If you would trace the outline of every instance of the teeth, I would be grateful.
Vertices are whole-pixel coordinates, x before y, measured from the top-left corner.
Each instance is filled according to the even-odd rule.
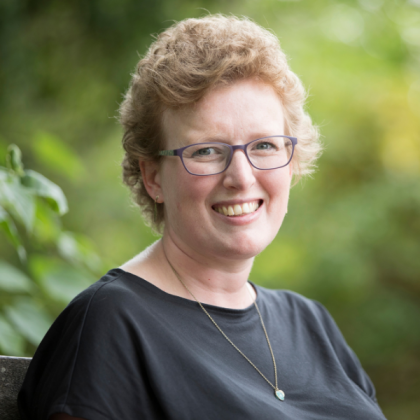
[[[242,207],[240,205],[236,204],[235,206],[234,204],[234,214],[237,215],[241,215],[242,213]]]
[[[236,204],[232,206],[225,207],[227,206],[219,207],[215,208],[216,211],[227,216],[238,216],[244,214],[248,214],[253,212],[257,210],[259,206],[258,202],[254,201],[254,202],[245,203],[241,205],[237,204]]]

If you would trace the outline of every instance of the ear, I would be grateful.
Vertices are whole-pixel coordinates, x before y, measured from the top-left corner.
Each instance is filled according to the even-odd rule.
[[[150,197],[154,200],[156,200],[156,197],[159,196],[158,203],[162,203],[164,200],[162,189],[161,187],[160,168],[158,163],[154,161],[139,161],[139,167],[142,174],[143,182],[148,193]]]

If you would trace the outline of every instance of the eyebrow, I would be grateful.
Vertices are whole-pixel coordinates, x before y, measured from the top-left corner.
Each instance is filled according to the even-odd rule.
[[[202,139],[198,139],[193,142],[189,143],[190,144],[204,143],[211,142],[230,143],[230,142],[225,136],[219,135],[212,135],[210,136],[203,136]],[[274,136],[279,135],[285,135],[284,133],[267,131],[268,132],[259,132],[259,134],[255,134],[244,140],[245,143],[258,139],[266,137]]]

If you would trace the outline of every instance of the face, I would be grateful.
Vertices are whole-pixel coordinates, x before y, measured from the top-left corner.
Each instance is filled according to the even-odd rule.
[[[208,176],[193,176],[185,170],[179,157],[164,157],[153,180],[155,187],[152,197],[159,195],[165,206],[165,233],[186,253],[198,253],[207,258],[248,259],[260,253],[275,237],[280,227],[287,209],[291,177],[291,165],[273,170],[259,170],[251,166],[242,150],[236,150],[229,167],[224,173]],[[163,128],[167,149],[176,149],[190,144],[213,141],[223,142],[231,145],[244,144],[261,137],[284,134],[284,118],[281,101],[271,86],[260,81],[247,79],[213,90],[192,108],[165,112],[163,120]],[[223,208],[236,215],[224,215]]]

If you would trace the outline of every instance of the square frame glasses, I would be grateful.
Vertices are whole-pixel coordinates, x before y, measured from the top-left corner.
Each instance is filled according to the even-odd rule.
[[[289,136],[283,135],[276,135],[272,136],[268,136],[256,139],[246,144],[242,145],[230,145],[225,143],[219,142],[208,142],[192,144],[181,148],[169,150],[165,150],[159,151],[158,156],[179,156],[185,169],[189,174],[196,176],[207,176],[216,175],[225,172],[228,168],[232,160],[234,152],[237,150],[243,150],[246,157],[251,166],[259,170],[269,170],[278,169],[287,166],[293,158],[294,150],[298,142],[297,138]],[[197,146],[202,145],[210,145],[213,144],[222,145],[228,147],[230,151],[230,155],[226,161],[226,165],[223,170],[215,173],[207,174],[197,174],[190,171],[187,167],[184,161],[183,154],[186,149]],[[266,139],[273,138],[278,137],[286,138],[290,140],[292,145],[292,149],[289,160],[283,165],[271,168],[260,168],[253,163],[249,157],[248,152],[248,146],[254,143]]]

